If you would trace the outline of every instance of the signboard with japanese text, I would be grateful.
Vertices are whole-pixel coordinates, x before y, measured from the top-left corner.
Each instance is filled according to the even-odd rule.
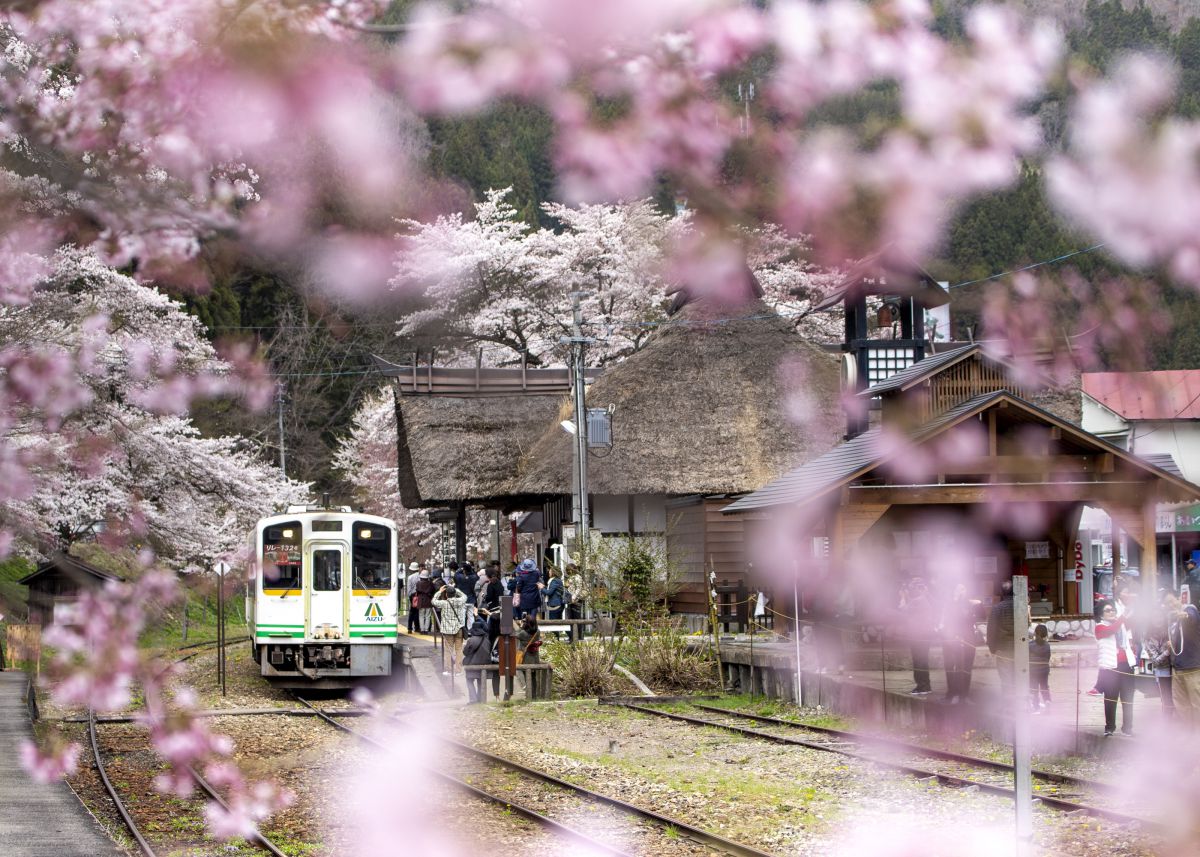
[[[1027,541],[1025,544],[1025,555],[1026,559],[1050,559],[1050,543],[1047,541]]]

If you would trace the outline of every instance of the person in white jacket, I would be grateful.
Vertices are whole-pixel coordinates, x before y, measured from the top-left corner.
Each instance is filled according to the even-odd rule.
[[[1099,620],[1094,628],[1097,642],[1099,676],[1098,687],[1104,696],[1105,736],[1112,736],[1116,729],[1116,709],[1118,697],[1122,704],[1121,733],[1130,737],[1133,733],[1133,707],[1135,655],[1131,643],[1131,635],[1126,626],[1125,618],[1117,615],[1117,609],[1113,602],[1102,602]]]

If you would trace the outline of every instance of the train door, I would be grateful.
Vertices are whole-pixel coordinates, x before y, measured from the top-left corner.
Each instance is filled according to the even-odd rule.
[[[334,639],[348,637],[348,625],[346,621],[346,595],[344,589],[346,559],[344,545],[336,542],[315,542],[309,546],[309,559],[310,579],[307,591],[309,598],[306,613],[308,639]]]

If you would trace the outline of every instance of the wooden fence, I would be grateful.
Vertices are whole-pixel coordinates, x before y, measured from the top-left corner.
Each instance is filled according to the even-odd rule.
[[[8,625],[6,629],[6,640],[4,648],[5,668],[31,668],[36,670],[40,660],[41,650],[41,625]]]

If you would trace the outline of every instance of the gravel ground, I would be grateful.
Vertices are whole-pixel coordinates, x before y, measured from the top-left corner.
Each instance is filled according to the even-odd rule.
[[[644,806],[776,854],[819,855],[837,854],[846,829],[902,831],[932,840],[948,831],[994,828],[1008,838],[1013,824],[1009,800],[947,789],[804,748],[783,747],[581,700],[485,707],[425,706],[420,716],[459,739],[618,798]],[[266,715],[213,718],[210,727],[235,739],[237,763],[252,777],[273,777],[296,793],[296,802],[263,829],[290,854],[317,857],[353,855],[353,821],[344,807],[363,796],[349,791],[348,778],[384,757],[316,719]],[[393,811],[401,803],[429,808],[421,818],[448,818],[471,851],[520,848],[523,853],[578,854],[580,849],[501,808],[415,775],[405,759],[396,761],[372,787],[384,793],[380,830],[401,822],[406,813]],[[176,855],[233,855],[252,852],[249,846],[212,842],[202,832],[199,801],[180,801],[156,795],[149,785],[159,764],[138,727],[109,725],[102,732],[106,757],[121,775],[113,779]],[[603,831],[602,839],[622,843],[630,853],[669,856],[703,853],[696,845],[560,796],[557,789],[443,757],[436,764],[586,830]],[[1039,809],[1034,816],[1038,854],[1131,857],[1155,853],[1143,834],[1113,825]],[[295,707],[289,695],[264,683],[243,644],[230,647],[227,696],[222,697],[214,681],[215,655],[209,652],[187,662],[178,681],[198,689],[201,707]],[[128,843],[92,769],[85,762],[71,783],[118,841]],[[416,851],[420,842],[403,827],[388,834]],[[380,733],[386,725],[366,718],[352,722],[355,729]],[[412,706],[401,695],[383,695],[384,708]],[[350,706],[344,696],[320,699],[321,708]],[[78,740],[86,734],[71,726]]]
[[[842,830],[879,827],[896,830],[900,818],[920,836],[973,827],[1012,830],[1012,804],[1005,799],[953,790],[883,771],[853,760],[831,761],[829,754],[802,748],[785,747],[588,703],[550,703],[458,712],[458,729],[478,745],[631,802],[639,803],[765,850],[783,854],[813,855],[834,853]],[[1035,813],[1035,841],[1040,853],[1059,855],[1083,854],[1144,855],[1155,853],[1143,835],[1115,825],[1040,810]]]

